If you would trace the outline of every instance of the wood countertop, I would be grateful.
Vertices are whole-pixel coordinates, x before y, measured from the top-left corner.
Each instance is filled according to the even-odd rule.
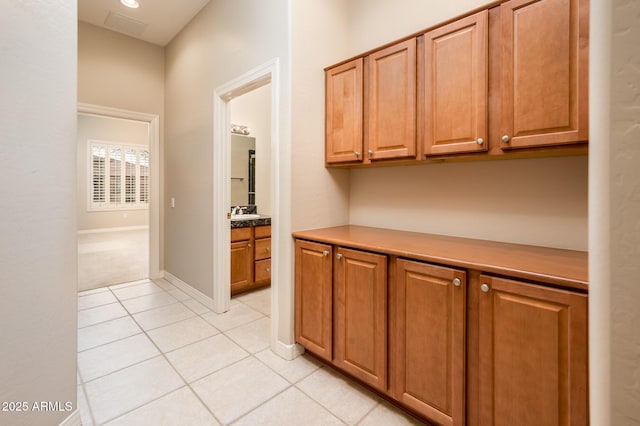
[[[293,232],[293,236],[297,238],[338,245],[396,256],[463,268],[478,270],[483,272],[545,283],[584,291],[588,291],[588,253],[583,251],[568,250],[438,235],[350,225]]]

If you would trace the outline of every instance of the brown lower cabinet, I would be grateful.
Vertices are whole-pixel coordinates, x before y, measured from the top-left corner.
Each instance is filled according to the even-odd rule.
[[[334,277],[334,295],[333,299],[334,311],[334,352],[333,360],[335,365],[373,387],[385,392],[387,385],[387,361],[386,357],[387,339],[387,256],[340,247],[335,250]]]
[[[328,361],[332,360],[333,337],[332,330],[333,317],[332,312],[333,307],[332,246],[313,242],[298,240],[295,246],[295,330],[296,341],[316,355]]]
[[[392,380],[390,389],[393,397],[422,415],[443,425],[464,425],[465,377],[465,315],[466,275],[464,271],[412,261],[400,259],[397,263],[395,278],[390,283],[390,298],[391,344],[389,349],[393,367],[391,374]]]
[[[312,353],[387,396],[433,424],[452,425],[588,425],[587,322],[587,294],[485,274],[476,269],[465,269],[400,257],[377,246],[368,251],[359,243],[357,249],[338,244],[297,239],[295,249],[295,340]]]
[[[480,360],[479,381],[480,425],[588,425],[587,376],[587,296],[573,292],[529,284],[513,280],[481,275],[481,293],[479,299],[479,350]]]
[[[231,231],[231,246],[230,250],[231,264],[231,294],[234,295],[261,287],[270,285],[271,277],[271,225],[261,225],[259,226],[251,226],[240,228],[233,228]]]

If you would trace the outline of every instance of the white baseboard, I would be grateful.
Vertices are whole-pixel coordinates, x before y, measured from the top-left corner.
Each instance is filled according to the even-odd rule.
[[[304,353],[304,348],[300,345],[295,343],[293,344],[286,344],[280,341],[276,340],[275,342],[272,342],[271,348],[274,353],[282,358],[286,360],[292,360],[296,358]]]
[[[82,423],[80,413],[78,409],[76,409],[62,422],[58,425],[61,426],[82,426]]]
[[[214,309],[214,300],[185,282],[166,271],[161,271],[163,278],[180,289],[213,311]],[[272,340],[271,348],[274,353],[285,360],[292,360],[304,353],[304,348],[298,344],[286,344],[278,340]]]
[[[208,308],[214,311],[214,300],[206,295],[185,282],[176,277],[170,273],[166,271],[162,271],[162,275],[166,280],[180,289],[204,305]]]
[[[82,230],[78,230],[76,234],[90,234],[99,233],[118,232],[125,231],[144,230],[148,230],[149,226],[142,225],[140,226],[118,227],[105,228],[101,228]]]

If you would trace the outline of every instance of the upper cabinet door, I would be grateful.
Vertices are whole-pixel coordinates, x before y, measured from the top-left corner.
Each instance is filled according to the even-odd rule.
[[[424,145],[425,155],[434,155],[484,151],[488,149],[487,131],[488,61],[488,14],[486,10],[424,34],[424,89],[425,93],[424,114],[425,124]]]
[[[501,145],[502,149],[511,148],[547,146],[584,142],[588,137],[588,0],[512,0],[501,4],[502,35],[501,87],[502,95]]]
[[[327,164],[335,163],[354,162],[362,161],[363,141],[363,59],[359,58],[326,71],[326,138],[325,143]]]
[[[416,156],[416,39],[411,39],[372,53],[367,58],[367,119],[367,158],[372,161],[384,159],[407,158]]]

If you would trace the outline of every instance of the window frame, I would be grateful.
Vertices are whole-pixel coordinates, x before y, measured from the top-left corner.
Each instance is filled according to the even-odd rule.
[[[149,209],[150,187],[150,172],[151,154],[149,145],[91,139],[87,139],[87,212],[94,212],[144,210]],[[93,150],[95,146],[105,147],[104,176],[104,202],[94,202],[94,173]],[[110,201],[112,181],[110,157],[112,148],[120,149],[120,174],[119,189],[120,201],[115,203]],[[135,150],[136,154],[135,171],[135,202],[125,202],[130,195],[127,192],[127,150]],[[144,165],[140,163],[142,151],[147,151],[146,173],[142,175]],[[146,193],[146,202],[141,200]],[[142,180],[146,176],[146,183]],[[146,192],[142,191],[146,185]]]

